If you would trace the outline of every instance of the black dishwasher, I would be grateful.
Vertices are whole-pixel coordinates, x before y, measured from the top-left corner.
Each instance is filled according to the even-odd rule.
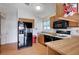
[[[63,39],[58,37],[53,37],[53,41],[59,40]]]
[[[51,37],[47,35],[44,35],[44,42],[48,42],[52,41]]]
[[[48,42],[52,41],[61,40],[62,38],[52,36],[44,35],[44,42]]]

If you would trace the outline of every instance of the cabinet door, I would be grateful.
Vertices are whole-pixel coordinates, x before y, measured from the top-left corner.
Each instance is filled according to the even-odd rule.
[[[56,17],[57,16],[51,16],[50,19],[50,28],[53,28],[53,22],[55,21]]]
[[[42,44],[44,44],[44,35],[39,35],[38,38],[38,42]]]
[[[65,14],[64,13],[63,3],[57,3],[56,6],[56,15],[57,17],[61,17]]]
[[[70,21],[69,23],[69,27],[78,27],[78,23],[76,22],[74,22]]]

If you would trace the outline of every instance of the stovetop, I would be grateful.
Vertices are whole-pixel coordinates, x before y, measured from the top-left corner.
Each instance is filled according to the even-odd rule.
[[[71,37],[71,35],[65,34],[59,34],[57,33],[53,34],[45,33],[41,33],[41,34],[50,36],[54,37],[63,38],[67,38]]]

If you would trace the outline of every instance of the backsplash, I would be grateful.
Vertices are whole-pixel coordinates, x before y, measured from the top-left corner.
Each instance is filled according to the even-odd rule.
[[[79,28],[71,28],[71,35],[79,35]]]
[[[72,27],[72,28],[67,28],[67,29],[50,29],[50,30],[43,30],[42,32],[51,32],[51,33],[56,33],[56,31],[64,31],[65,33],[66,31],[70,31],[70,35],[72,35],[72,36],[79,36],[79,27]],[[37,32],[37,31],[36,31]],[[40,31],[41,32],[41,31]]]
[[[56,30],[54,29],[50,29],[48,30],[44,30],[41,32],[47,32],[56,33]]]
[[[70,33],[72,36],[77,35],[79,35],[79,27],[70,27],[72,28],[62,29],[56,29],[57,32],[57,30],[66,31],[70,31],[72,33]]]

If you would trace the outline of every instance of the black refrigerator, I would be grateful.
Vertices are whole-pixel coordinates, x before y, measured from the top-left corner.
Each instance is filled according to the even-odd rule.
[[[32,45],[32,23],[24,22],[18,22],[18,49],[26,47],[31,47]]]

